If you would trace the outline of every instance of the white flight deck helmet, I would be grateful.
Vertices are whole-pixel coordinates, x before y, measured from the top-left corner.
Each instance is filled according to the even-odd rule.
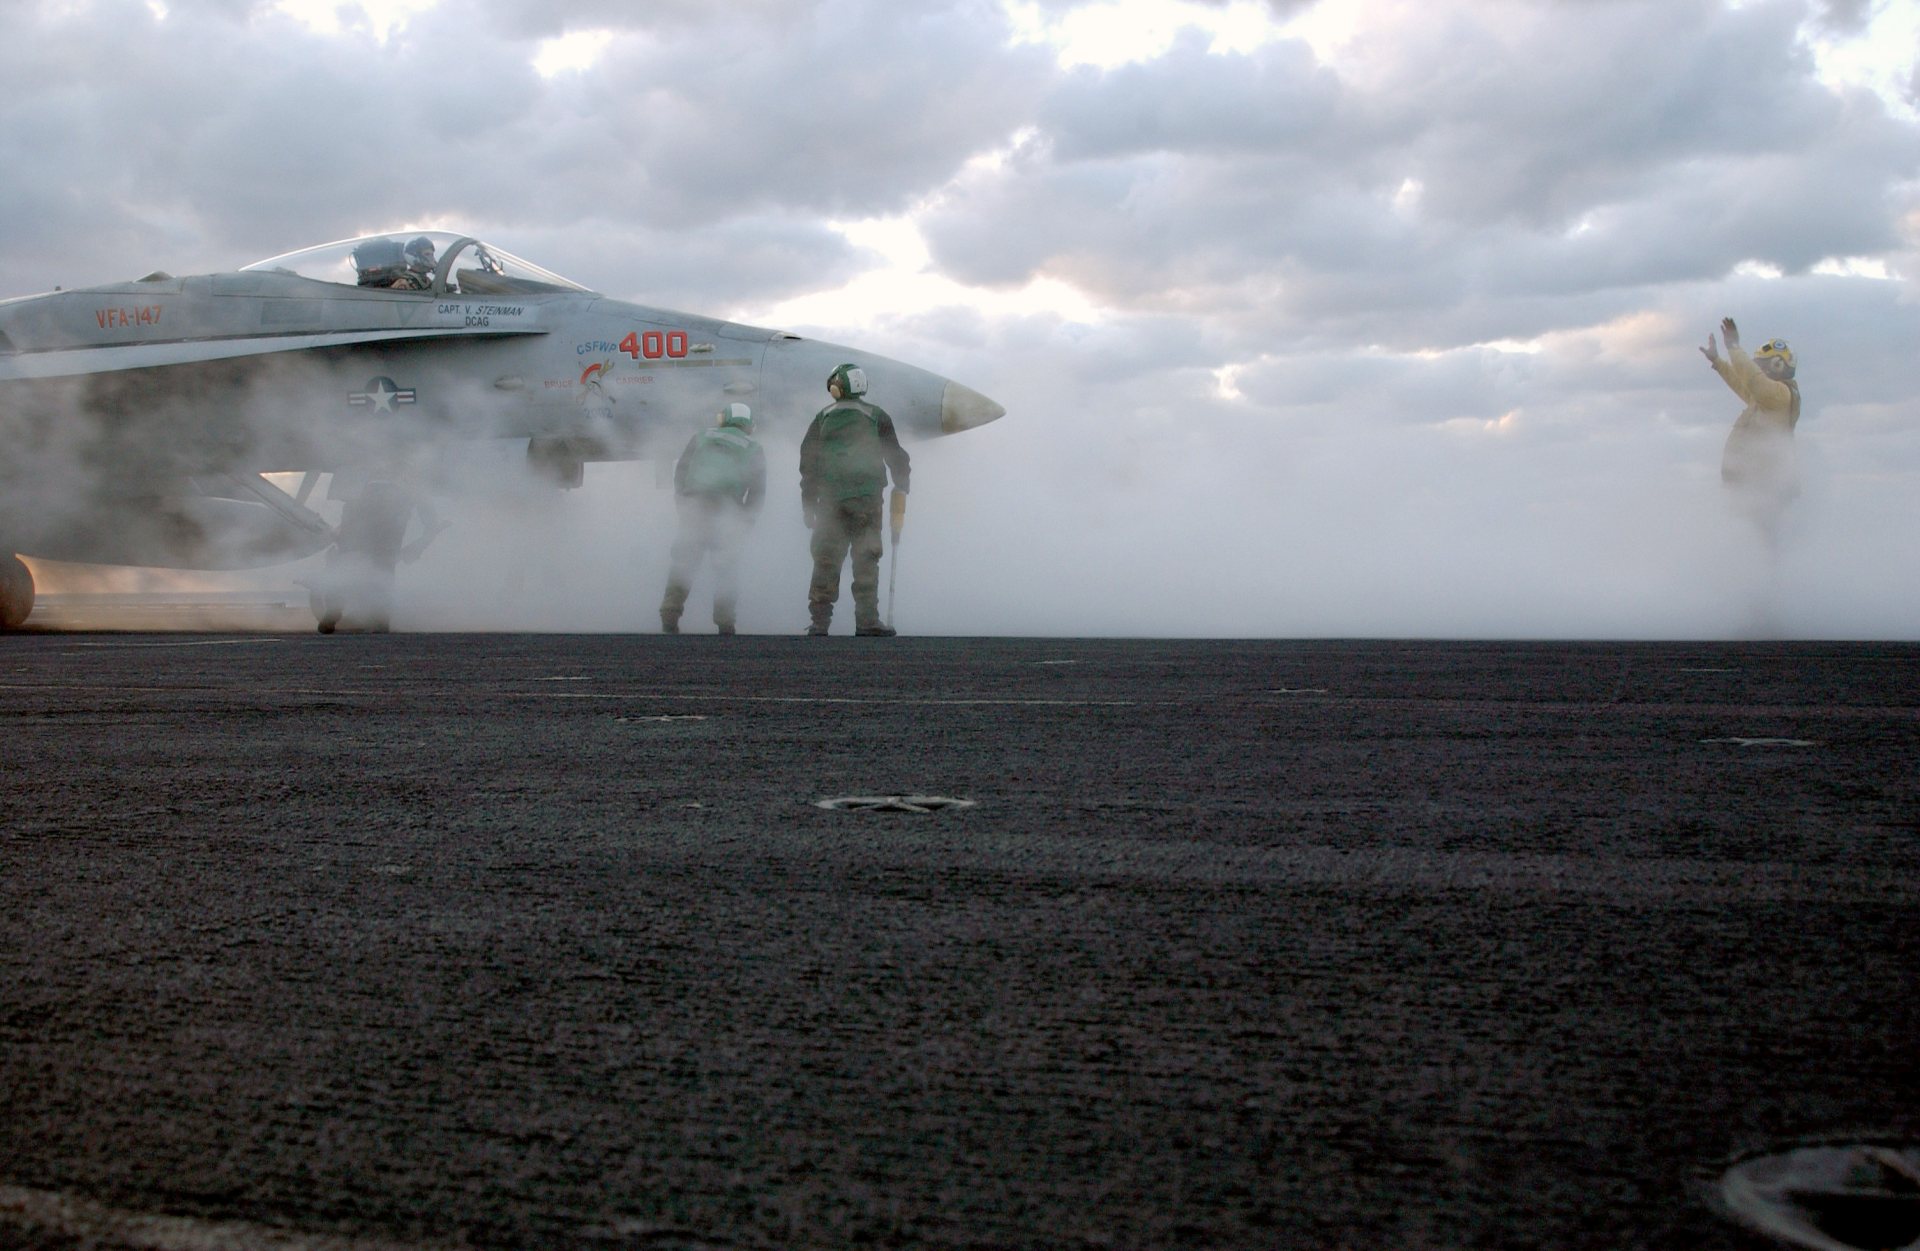
[[[717,425],[721,427],[729,427],[750,433],[753,428],[753,420],[750,407],[746,403],[732,402],[719,411]]]

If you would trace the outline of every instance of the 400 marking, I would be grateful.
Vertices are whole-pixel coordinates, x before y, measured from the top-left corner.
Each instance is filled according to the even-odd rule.
[[[644,359],[654,360],[664,358],[679,359],[689,355],[689,337],[685,330],[672,330],[668,331],[650,330],[643,332],[630,332],[617,345],[618,350],[626,353],[635,360]]]

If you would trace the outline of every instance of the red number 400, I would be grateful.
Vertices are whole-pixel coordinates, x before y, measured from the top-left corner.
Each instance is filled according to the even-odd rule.
[[[635,359],[683,358],[688,354],[688,334],[683,330],[668,331],[650,330],[645,332],[629,332],[618,345],[618,349]]]

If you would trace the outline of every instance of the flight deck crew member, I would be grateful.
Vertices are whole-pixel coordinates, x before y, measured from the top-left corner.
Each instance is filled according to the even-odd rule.
[[[1741,346],[1735,321],[1728,317],[1720,323],[1727,356],[1721,357],[1712,334],[1701,351],[1713,368],[1745,404],[1725,444],[1721,469],[1723,483],[1734,492],[1740,507],[1754,518],[1771,542],[1784,512],[1799,490],[1792,435],[1802,410],[1793,354],[1784,339],[1771,339],[1750,357]]]
[[[336,471],[328,488],[328,496],[343,503],[335,547],[327,555],[324,571],[309,590],[320,633],[331,634],[345,620],[350,629],[383,633],[390,629],[396,565],[415,561],[448,524],[439,517],[427,493],[405,472],[344,469]],[[404,541],[416,512],[421,524],[420,536],[411,542]]]
[[[857,636],[893,636],[895,631],[879,619],[878,594],[882,499],[890,474],[894,489],[894,512],[902,515],[909,486],[910,458],[900,444],[889,414],[863,398],[868,385],[863,369],[844,363],[831,372],[826,388],[834,401],[815,416],[800,445],[802,515],[812,534],[813,571],[809,591],[810,624],[807,635],[826,636],[839,594],[841,569],[850,552]]]
[[[676,634],[696,569],[703,558],[711,555],[715,576],[713,619],[720,635],[735,634],[738,562],[741,546],[760,509],[765,493],[766,465],[763,449],[752,436],[753,422],[749,405],[735,402],[719,412],[717,426],[695,433],[675,465],[675,482],[678,528],[671,552],[671,567],[660,609],[662,632]]]

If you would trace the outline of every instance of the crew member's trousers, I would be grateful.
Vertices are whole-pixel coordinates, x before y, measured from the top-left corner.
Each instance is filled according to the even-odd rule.
[[[810,546],[814,568],[809,590],[809,609],[814,624],[827,625],[839,596],[841,567],[851,553],[852,586],[857,629],[881,624],[877,604],[880,561],[883,548],[881,528],[883,507],[880,494],[835,501],[823,501],[818,505]]]
[[[713,617],[716,626],[729,629],[735,625],[738,565],[741,550],[750,521],[743,506],[730,497],[706,495],[678,496],[678,525],[671,551],[671,568],[659,611],[677,620],[686,603],[696,571],[704,558],[711,557],[715,578]]]

